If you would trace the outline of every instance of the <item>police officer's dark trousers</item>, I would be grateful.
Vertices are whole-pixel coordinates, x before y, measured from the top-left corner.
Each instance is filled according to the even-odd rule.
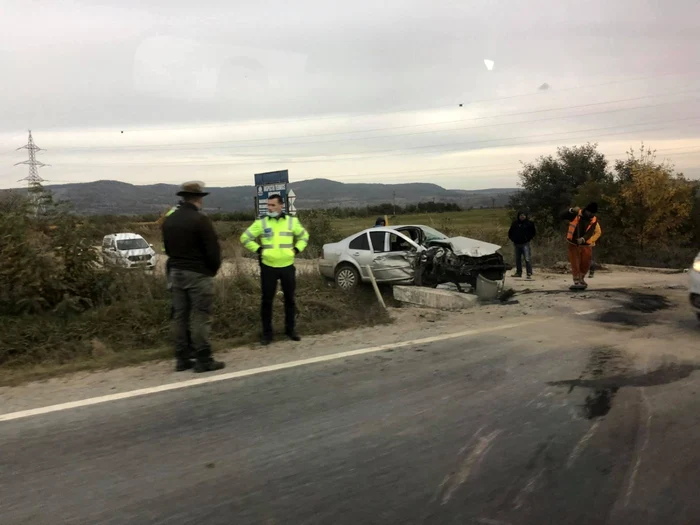
[[[281,281],[281,287],[284,295],[285,313],[285,333],[289,335],[294,333],[295,329],[295,315],[296,311],[295,302],[295,292],[296,282],[295,275],[296,271],[294,265],[280,268],[276,268],[261,264],[261,287],[262,295],[261,314],[263,329],[263,337],[268,340],[272,340],[273,330],[272,325],[273,303],[277,289],[277,281]]]

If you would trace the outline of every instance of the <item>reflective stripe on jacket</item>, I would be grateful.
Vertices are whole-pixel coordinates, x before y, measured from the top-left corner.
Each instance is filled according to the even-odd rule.
[[[597,217],[592,217],[584,232],[577,234],[577,230],[582,217],[582,213],[580,210],[575,218],[570,221],[567,236],[567,241],[573,244],[577,244],[576,240],[582,236],[586,240],[585,245],[594,246],[599,237],[602,235],[602,231],[598,222]],[[593,228],[593,232],[589,234],[590,229]]]
[[[294,264],[295,255],[294,248],[301,252],[308,246],[309,235],[296,217],[285,214],[277,218],[265,217],[257,220],[241,235],[240,239],[244,247],[252,252],[257,252],[262,246],[262,263],[268,266],[278,268],[286,267]],[[256,240],[260,238],[260,245]]]

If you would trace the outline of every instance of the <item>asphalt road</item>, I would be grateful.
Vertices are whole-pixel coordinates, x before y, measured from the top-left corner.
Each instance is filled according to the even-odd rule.
[[[510,332],[462,339],[362,356],[13,421],[0,423],[0,522],[4,524],[264,524],[436,524],[680,524],[700,522],[700,446],[700,412],[695,394],[700,372],[675,368],[655,373],[658,381],[645,380],[644,371],[632,372],[625,354],[599,348],[572,350],[550,344],[538,346]],[[595,382],[602,377],[617,377],[617,384]],[[580,385],[548,383],[581,379]]]

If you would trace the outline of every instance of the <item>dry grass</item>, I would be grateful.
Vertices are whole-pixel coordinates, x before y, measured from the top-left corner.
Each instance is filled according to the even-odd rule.
[[[157,274],[123,272],[119,277],[121,285],[128,293],[118,301],[97,306],[82,313],[66,317],[50,313],[39,315],[0,316],[0,383],[6,383],[19,376],[41,377],[69,371],[119,366],[170,356],[170,302],[164,277]],[[300,273],[297,280],[298,328],[303,335],[319,334],[361,326],[369,326],[390,322],[389,316],[378,306],[371,290],[362,289],[356,293],[349,294],[338,291],[316,273]],[[260,319],[259,308],[260,289],[258,278],[245,271],[237,271],[217,279],[212,331],[213,347],[227,347],[254,342],[258,339]],[[276,330],[283,331],[283,298],[280,293],[275,303]]]

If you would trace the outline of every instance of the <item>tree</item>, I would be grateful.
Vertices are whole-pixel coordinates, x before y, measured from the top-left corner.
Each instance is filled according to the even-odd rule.
[[[618,233],[631,240],[641,250],[656,245],[672,242],[682,243],[689,235],[688,227],[695,204],[696,184],[689,181],[681,174],[676,174],[672,165],[666,162],[657,163],[654,152],[642,145],[639,158],[631,150],[627,160],[617,162],[615,180],[617,192],[610,200],[614,226],[619,229]]]
[[[544,228],[555,228],[560,224],[559,215],[562,210],[573,204],[582,187],[589,185],[589,191],[596,185],[601,189],[612,182],[612,176],[608,170],[608,163],[604,155],[597,150],[597,143],[579,146],[558,148],[556,156],[543,156],[532,163],[524,163],[519,175],[522,191],[511,197],[510,206],[514,211],[522,209],[529,211],[531,216]]]

